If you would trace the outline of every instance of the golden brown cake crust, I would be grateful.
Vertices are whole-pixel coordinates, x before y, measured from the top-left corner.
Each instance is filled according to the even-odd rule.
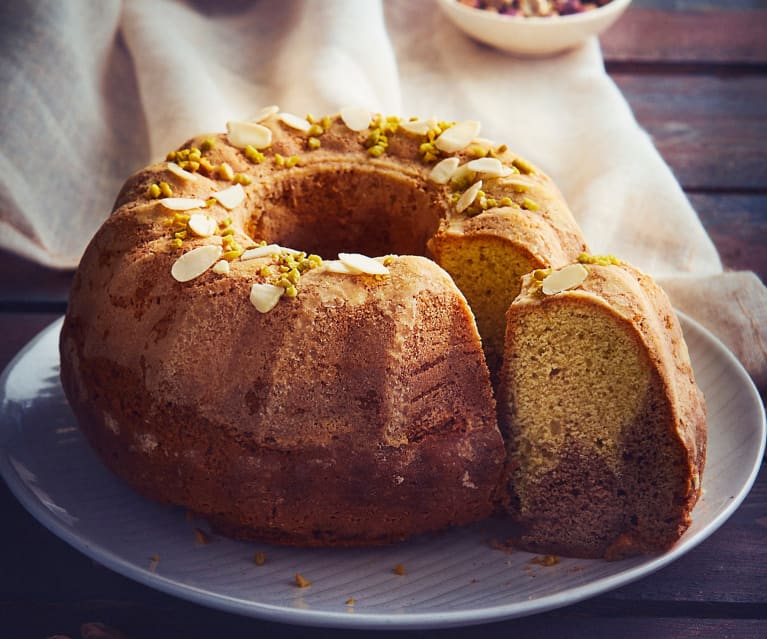
[[[549,295],[542,293],[542,274],[526,276],[520,295],[509,310],[506,365],[499,400],[500,419],[508,433],[512,514],[526,529],[517,544],[533,551],[616,559],[636,553],[664,550],[672,545],[690,525],[690,514],[700,494],[706,449],[705,399],[695,382],[680,324],[664,292],[649,276],[625,264],[585,264],[589,275],[575,288]],[[591,448],[587,436],[574,433],[556,453],[557,461],[544,478],[533,479],[533,455],[523,442],[531,440],[531,423],[520,404],[529,401],[519,396],[523,377],[511,368],[541,367],[543,377],[556,356],[531,357],[524,349],[519,332],[534,324],[543,332],[552,317],[581,321],[581,332],[601,321],[607,328],[599,334],[606,343],[615,333],[643,362],[646,385],[637,395],[637,414],[612,435],[606,423],[600,449]],[[589,405],[590,399],[573,393],[561,396],[561,403],[570,404],[574,413],[579,404]],[[612,401],[617,405],[629,389],[617,383]],[[577,359],[576,342],[563,346],[565,358]],[[541,395],[561,389],[552,381],[539,387]],[[568,372],[557,368],[553,372],[559,380]],[[551,400],[532,398],[531,405]],[[602,452],[616,446],[614,456]],[[561,320],[556,330],[563,331]]]
[[[584,246],[569,211],[549,179],[503,148],[482,140],[456,151],[425,161],[422,147],[436,136],[408,133],[379,118],[364,132],[351,131],[338,116],[314,124],[312,131],[298,131],[273,114],[260,123],[271,131],[271,144],[261,151],[232,146],[228,135],[198,136],[170,156],[176,166],[162,161],[138,172],[127,181],[110,216],[87,248],[75,278],[61,339],[62,381],[83,431],[108,466],[142,493],[159,500],[182,505],[209,518],[218,529],[234,536],[305,545],[350,545],[382,543],[487,517],[495,506],[505,452],[498,429],[488,371],[470,308],[447,274],[424,256],[428,242],[443,233],[470,233],[474,223],[515,250],[544,254],[546,243],[521,241],[493,218],[516,214],[546,235],[572,239],[570,248],[551,246],[552,264]],[[284,251],[245,261],[239,255],[261,240],[332,258],[340,251],[417,254],[387,259],[387,276],[337,274],[315,260],[294,279]],[[430,177],[435,160],[454,155],[464,165],[481,153],[497,155],[509,176],[484,178],[489,201],[477,199],[460,212],[456,202],[480,176],[464,169],[461,183],[439,184]],[[180,257],[202,247],[221,247],[222,270],[210,268],[185,282],[171,275]],[[270,312],[260,312],[248,301],[254,283],[282,287],[285,293]],[[211,198],[236,183],[243,187],[243,201],[227,207]],[[192,231],[190,214],[210,217],[216,231],[205,236]],[[190,211],[171,210],[169,197],[205,201]],[[515,176],[536,186],[538,203],[510,182]]]

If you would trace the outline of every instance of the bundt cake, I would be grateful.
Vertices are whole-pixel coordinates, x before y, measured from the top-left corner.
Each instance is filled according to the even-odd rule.
[[[586,557],[618,558],[640,552],[661,551],[671,546],[690,524],[690,513],[699,496],[706,449],[705,408],[703,397],[696,385],[681,328],[665,294],[650,277],[610,256],[595,258],[583,254],[580,261],[560,269],[535,271],[523,278],[522,291],[509,308],[504,360],[498,397],[500,422],[508,442],[510,513],[524,528],[516,544],[531,551]]]
[[[299,117],[268,106],[251,121],[228,123],[227,133],[199,137],[127,180],[109,217],[88,246],[74,280],[60,342],[62,386],[86,436],[109,467],[148,497],[188,507],[228,535],[301,545],[354,545],[384,543],[486,517],[497,502],[505,459],[490,378],[472,312],[494,367],[501,353],[505,310],[519,289],[519,276],[533,269],[564,265],[585,249],[584,239],[552,180],[501,145],[478,138],[478,122],[453,123],[385,117],[352,107],[331,118]]]

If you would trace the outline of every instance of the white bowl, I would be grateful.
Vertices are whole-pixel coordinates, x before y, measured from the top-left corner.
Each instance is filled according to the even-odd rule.
[[[632,0],[614,0],[599,8],[584,12],[562,16],[538,17],[524,17],[503,15],[490,11],[468,7],[455,0],[438,0],[439,4],[451,21],[467,34],[473,38],[502,50],[524,56],[542,56],[551,55],[578,46],[591,36],[599,34],[613,24],[627,8]]]

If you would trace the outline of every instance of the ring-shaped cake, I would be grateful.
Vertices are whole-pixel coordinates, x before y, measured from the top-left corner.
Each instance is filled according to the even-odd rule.
[[[492,369],[497,367],[505,326],[504,312],[519,289],[519,276],[535,268],[565,264],[586,248],[583,238],[561,195],[548,177],[504,147],[478,137],[479,123],[391,118],[351,108],[334,117],[303,118],[268,107],[250,122],[229,122],[227,133],[194,138],[160,162],[138,172],[124,185],[111,215],[86,250],[75,279],[61,340],[63,385],[85,433],[110,468],[147,496],[188,507],[228,535],[294,544],[375,544],[477,520],[492,513],[506,454],[497,425],[491,381],[473,317],[477,317]]]

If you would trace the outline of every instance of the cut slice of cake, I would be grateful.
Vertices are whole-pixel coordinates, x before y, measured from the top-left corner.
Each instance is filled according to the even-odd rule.
[[[691,523],[691,512],[700,494],[706,446],[705,403],[695,381],[679,322],[664,292],[649,276],[614,258],[582,255],[579,262],[560,269],[534,272],[524,277],[521,292],[508,310],[504,360],[498,402],[502,427],[507,437],[509,470],[510,513],[524,530],[515,544],[530,551],[613,559],[643,552],[661,551],[673,545]]]

